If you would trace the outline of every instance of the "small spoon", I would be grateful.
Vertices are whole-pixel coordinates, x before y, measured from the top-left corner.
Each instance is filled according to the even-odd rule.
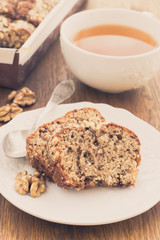
[[[75,86],[73,80],[67,80],[59,83],[54,90],[46,106],[42,109],[38,118],[34,123],[30,129],[19,130],[15,130],[8,133],[5,137],[2,144],[5,155],[10,158],[17,158],[26,156],[26,137],[35,129],[43,123],[46,122],[46,117],[50,115],[49,113],[53,113],[54,109],[58,106],[57,105],[61,103],[72,95],[75,90]]]

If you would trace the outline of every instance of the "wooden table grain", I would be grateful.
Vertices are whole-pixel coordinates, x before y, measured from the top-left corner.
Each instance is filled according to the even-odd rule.
[[[99,226],[72,226],[49,222],[39,219],[21,211],[10,203],[0,194],[0,240],[36,240],[105,240],[160,240],[160,203],[156,204],[153,208],[142,214],[134,218],[117,223]],[[36,92],[37,100],[33,106],[25,108],[25,111],[42,107],[47,103],[49,97],[57,83],[65,79],[74,79],[76,84],[76,90],[74,94],[66,103],[70,103],[82,101],[91,101],[97,103],[106,103],[116,107],[120,107],[128,110],[138,117],[147,122],[160,131],[160,74],[156,75],[147,85],[136,90],[126,92],[117,94],[103,93],[97,90],[91,88],[83,84],[74,76],[72,74],[66,65],[62,56],[60,49],[59,38],[50,48],[44,57],[38,62],[37,66],[30,74],[21,87],[26,86]],[[154,13],[160,19],[160,0],[89,0],[84,8],[109,7],[117,7],[132,8],[141,11],[149,11]],[[11,90],[6,88],[0,88],[0,106],[1,106],[7,103],[7,97]]]

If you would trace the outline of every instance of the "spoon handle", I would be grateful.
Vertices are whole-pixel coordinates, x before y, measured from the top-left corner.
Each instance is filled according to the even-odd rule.
[[[61,82],[60,82],[56,87],[53,92],[45,108],[43,108],[38,118],[35,123],[34,123],[32,128],[35,129],[39,126],[45,122],[47,122],[51,121],[50,116],[52,116],[51,112],[52,113],[54,111],[58,104],[62,103],[64,101],[72,95],[75,90],[75,86],[73,80],[66,80]]]

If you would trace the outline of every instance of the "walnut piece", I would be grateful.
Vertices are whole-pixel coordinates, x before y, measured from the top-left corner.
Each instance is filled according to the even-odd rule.
[[[43,193],[45,189],[45,185],[40,183],[40,181],[36,181],[32,183],[30,190],[30,195],[35,198],[35,197],[39,197],[41,193]]]
[[[40,172],[39,172],[36,170],[34,170],[33,176],[38,177],[40,177]]]
[[[8,96],[8,100],[10,101],[14,101],[10,104],[7,104],[1,107],[0,108],[0,122],[7,122],[14,118],[17,114],[21,113],[23,110],[20,106],[32,105],[36,100],[35,93],[30,90],[29,88],[25,87],[18,91],[12,91]]]
[[[36,100],[35,93],[28,88],[27,87],[23,87],[23,88],[15,93],[15,91],[12,91],[10,95],[8,97],[9,100],[13,100],[13,104],[14,103],[18,105],[23,106],[23,107],[27,105],[33,105],[31,104],[35,103]]]
[[[1,107],[0,108],[0,121],[5,122],[7,122],[14,118],[15,116],[23,111],[24,110],[17,105],[18,104],[13,103],[11,104],[7,104]]]
[[[15,90],[11,92],[8,96],[8,100],[10,100],[10,101],[14,99],[16,95],[17,91],[16,92]]]
[[[31,176],[29,175],[27,175],[27,171],[23,171],[23,172],[18,173],[15,179],[15,185],[14,185],[16,190],[19,194],[23,195],[27,194],[27,193],[29,190],[29,186],[31,178]]]
[[[41,193],[43,193],[45,190],[45,179],[43,175],[39,175],[41,174],[37,171],[34,171],[34,174],[31,180],[32,181],[30,189],[30,195],[33,197],[39,197]]]
[[[27,171],[25,171],[18,173],[15,179],[15,188],[18,193],[22,195],[24,195],[28,193],[30,193],[30,196],[35,198],[40,196],[40,194],[44,192],[46,187],[45,179],[44,175],[39,172],[36,169],[33,174],[33,176],[30,174],[28,175]]]
[[[0,108],[0,117],[2,117],[6,115],[8,112],[9,114],[10,109],[10,105],[8,104],[6,105],[5,105],[1,107]]]

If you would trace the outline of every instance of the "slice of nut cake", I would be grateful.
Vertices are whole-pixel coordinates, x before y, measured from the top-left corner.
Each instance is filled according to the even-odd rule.
[[[134,185],[136,181],[138,170],[138,166],[141,160],[140,151],[140,142],[136,134],[130,130],[117,124],[109,123],[111,124],[104,124],[98,129],[81,127],[75,128],[65,128],[55,135],[52,141],[53,145],[52,150],[49,157],[50,161],[55,162],[53,179],[57,185],[66,189],[75,188],[78,190],[85,188],[97,186],[125,186]]]
[[[63,128],[69,126],[78,126],[80,125],[84,127],[88,127],[92,126],[93,129],[99,127],[97,126],[106,120],[104,118],[96,109],[92,108],[82,108],[84,109],[70,111],[64,116],[55,120],[55,121],[48,123],[42,125],[29,136],[28,137],[26,141],[26,148],[27,152],[26,156],[28,161],[32,166],[33,167],[42,172],[44,172],[47,177],[51,180],[53,180],[54,167],[54,163],[53,159],[49,159],[48,156],[52,154],[52,146],[53,148],[52,141],[51,141],[54,135]]]

